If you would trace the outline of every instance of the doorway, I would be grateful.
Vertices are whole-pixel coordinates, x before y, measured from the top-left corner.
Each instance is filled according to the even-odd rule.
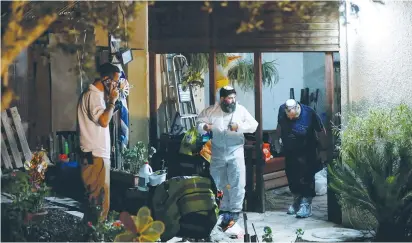
[[[326,127],[328,134],[331,134],[331,124],[340,125],[340,121],[336,115],[340,110],[340,82],[339,53],[311,52],[269,52],[262,54],[263,77],[262,98],[262,118],[263,142],[269,142],[273,139],[273,135],[277,125],[277,114],[280,105],[293,95],[297,101],[302,101],[306,98],[307,105],[311,106],[318,113]],[[251,80],[249,75],[240,75],[235,73],[236,69],[253,70],[254,60],[254,53],[216,53],[215,78],[219,79],[221,75],[229,77],[230,84],[237,90],[237,100],[242,105],[253,115],[255,114],[255,92],[253,82],[253,72]],[[274,158],[271,163],[266,163],[264,170],[264,182],[266,211],[285,211],[291,200],[291,196],[284,171],[284,161],[281,154],[271,151]],[[196,68],[202,71],[196,86],[192,91],[197,114],[214,102],[211,98],[210,75],[208,68],[210,66],[209,53],[191,53],[183,55],[188,57],[188,68],[193,62],[193,56],[201,57],[200,64],[207,68]],[[327,172],[324,170],[317,174],[317,185],[323,188],[318,188],[318,195],[314,200],[314,217],[324,220],[330,220],[337,223],[340,219],[340,210],[332,193],[325,191]],[[164,72],[156,71],[157,99],[158,139],[160,134],[167,132],[170,128],[162,125],[165,116],[164,109],[164,92],[165,84],[159,80],[164,78]],[[156,54],[156,70],[165,70],[160,57],[167,54]],[[335,139],[330,136],[330,150],[329,163],[333,158],[333,146]],[[223,65],[225,56],[232,57],[232,61]],[[213,99],[217,100],[218,95],[215,90]],[[215,83],[212,88],[217,88],[219,84]],[[169,74],[175,70],[168,69]],[[169,121],[173,121],[173,117],[169,117]]]

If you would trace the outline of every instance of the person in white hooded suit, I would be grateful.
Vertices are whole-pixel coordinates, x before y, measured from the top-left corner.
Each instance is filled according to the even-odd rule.
[[[218,189],[223,191],[223,198],[221,203],[220,210],[226,220],[221,224],[227,224],[226,228],[234,224],[239,217],[242,208],[245,192],[246,177],[245,172],[244,145],[245,142],[244,133],[254,133],[258,127],[258,123],[244,107],[236,102],[236,90],[228,85],[220,89],[220,101],[202,111],[197,118],[197,128],[201,134],[212,131],[212,155],[211,159],[210,172]]]

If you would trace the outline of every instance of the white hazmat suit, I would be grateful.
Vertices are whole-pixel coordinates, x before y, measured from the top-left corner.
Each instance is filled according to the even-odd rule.
[[[221,203],[220,210],[234,213],[241,212],[245,193],[246,178],[245,171],[244,146],[245,139],[243,133],[252,133],[256,131],[258,123],[242,105],[236,104],[236,108],[234,112],[230,113],[225,113],[218,102],[214,105],[207,108],[200,113],[197,119],[197,126],[200,134],[205,134],[203,127],[207,124],[212,124],[212,155],[211,159],[210,172],[218,189],[223,190],[223,199]],[[230,131],[228,127],[230,123],[235,123],[239,126],[237,131]]]

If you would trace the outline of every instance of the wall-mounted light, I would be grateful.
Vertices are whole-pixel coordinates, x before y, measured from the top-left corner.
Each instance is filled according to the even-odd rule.
[[[126,49],[120,49],[118,56],[118,59],[123,63],[121,64],[125,65],[132,61],[133,59],[132,50],[128,48]]]
[[[352,1],[350,4],[350,12],[351,16],[358,18],[359,17],[358,12],[359,14],[359,10],[360,10],[358,5],[353,3]]]
[[[353,20],[357,20],[359,16],[360,8],[358,4],[354,3],[356,1],[354,0],[350,1],[342,0],[340,2],[339,13],[340,11],[340,22],[344,25],[351,23]]]

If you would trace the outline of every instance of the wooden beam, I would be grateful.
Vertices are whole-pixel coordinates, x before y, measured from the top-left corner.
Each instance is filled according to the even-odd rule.
[[[216,83],[215,84],[216,77],[216,73],[215,71],[217,63],[216,60],[216,51],[212,50],[209,54],[209,103],[210,105],[214,105],[215,103]]]
[[[156,76],[156,54],[153,52],[149,52],[149,91],[150,113],[149,135],[149,141],[150,145],[156,148],[158,147],[157,144],[158,137],[157,134],[157,100],[156,81],[157,83]]]
[[[275,44],[275,38],[245,38],[241,37],[231,38],[224,38],[217,40],[213,40],[213,47],[209,44],[211,41],[201,37],[197,38],[190,38],[176,37],[172,38],[168,38],[167,43],[163,40],[157,39],[153,39],[149,40],[149,50],[158,53],[186,53],[211,52],[211,50],[218,52],[231,53],[252,52],[256,51],[265,52],[327,52],[339,52],[339,46],[336,42],[337,39],[333,37],[327,37],[336,40],[334,44],[321,44],[325,42],[310,41],[310,43],[305,43],[305,41],[295,41],[297,43]]]
[[[262,57],[261,52],[254,52],[254,77],[255,83],[254,87],[255,91],[255,119],[259,124],[256,133],[256,187],[257,204],[256,210],[260,213],[265,213],[265,197],[264,180],[263,176],[264,168],[265,163],[263,159],[263,154],[262,145],[263,141],[262,118]]]
[[[336,111],[334,109],[335,105],[334,104],[335,100],[334,93],[335,84],[334,79],[333,54],[332,52],[325,52],[325,76],[326,98],[327,102],[326,107],[326,124],[325,124],[327,131],[328,146],[327,157],[328,163],[332,163],[333,159],[333,152],[334,146],[332,130],[331,122],[333,121],[333,118]],[[328,220],[338,224],[342,224],[342,213],[336,196],[334,192],[328,187],[327,193],[328,215]],[[328,175],[328,182],[329,180],[329,173]]]

